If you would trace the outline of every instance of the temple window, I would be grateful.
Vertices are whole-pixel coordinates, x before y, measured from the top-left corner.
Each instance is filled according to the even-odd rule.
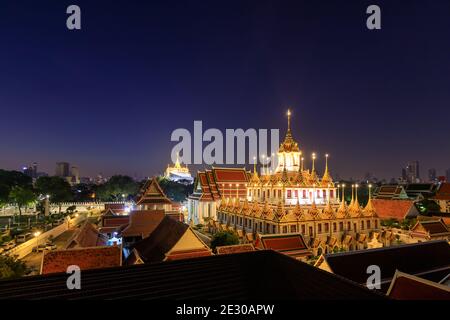
[[[320,197],[320,190],[317,190],[316,193],[316,195],[319,199]]]
[[[303,223],[301,226],[301,230],[302,234],[305,234],[306,232],[306,227]]]
[[[371,227],[371,225],[370,220],[367,220],[367,229],[370,229]]]
[[[318,233],[321,233],[322,231],[322,225],[320,222],[318,225]]]
[[[339,222],[339,231],[343,231],[343,222]]]
[[[303,196],[301,197],[306,198],[306,190],[303,190]]]
[[[355,233],[357,229],[357,224],[355,223],[353,225]]]
[[[330,190],[330,198],[333,198],[334,196],[334,190]]]
[[[336,232],[337,231],[337,227],[336,223],[333,223],[333,232]]]
[[[282,196],[282,191],[280,190],[278,190],[278,198],[281,198]]]
[[[364,228],[364,221],[361,221],[361,230],[365,229]]]
[[[289,200],[292,196],[292,191],[291,190],[287,190],[287,198],[289,198]]]
[[[298,198],[298,190],[295,190],[295,194],[294,192],[295,195],[295,198]]]
[[[376,220],[374,222],[376,230],[378,227],[378,221]]]
[[[347,230],[350,231],[351,229],[351,224],[349,221],[347,224]]]
[[[290,230],[291,228],[290,232],[292,233],[294,233],[298,230],[296,230],[296,225],[291,225]]]
[[[312,236],[313,234],[313,227],[311,226],[309,226],[308,230],[309,228],[309,235]]]
[[[276,227],[274,224],[272,227],[272,233],[275,234],[276,232]]]
[[[287,226],[283,226],[283,233],[288,233],[288,229]]]
[[[325,223],[325,232],[329,232],[329,224],[327,223]]]

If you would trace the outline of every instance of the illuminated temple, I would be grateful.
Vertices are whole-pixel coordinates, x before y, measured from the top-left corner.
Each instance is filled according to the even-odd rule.
[[[176,182],[184,182],[189,184],[193,182],[194,180],[189,171],[188,167],[186,165],[185,167],[181,166],[181,164],[179,160],[179,156],[177,153],[177,158],[175,163],[173,167],[169,166],[169,164],[167,168],[164,175],[165,178]]]
[[[316,154],[312,154],[311,168],[306,168],[302,151],[293,137],[291,130],[291,114],[288,110],[288,126],[286,135],[277,153],[277,164],[273,172],[264,167],[258,175],[255,164],[252,173],[240,168],[233,169],[213,168],[199,173],[194,188],[194,193],[189,200],[189,219],[194,223],[207,223],[212,232],[227,230],[235,231],[243,243],[252,242],[261,234],[276,234],[301,233],[316,253],[330,252],[336,248],[347,250],[360,249],[380,245],[372,242],[370,238],[379,228],[379,219],[376,213],[370,196],[367,204],[363,207],[359,202],[357,192],[358,185],[352,186],[352,200],[348,205],[345,201],[345,185],[336,186],[328,167],[328,155],[326,155],[323,175],[316,172]]]

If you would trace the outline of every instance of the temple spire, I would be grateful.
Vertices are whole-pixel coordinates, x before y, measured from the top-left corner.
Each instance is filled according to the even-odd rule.
[[[312,172],[315,172],[315,164],[316,154],[314,153],[312,153]]]
[[[290,125],[291,113],[290,109],[289,108],[287,112],[288,120],[288,129],[287,129],[290,134],[291,129]]]

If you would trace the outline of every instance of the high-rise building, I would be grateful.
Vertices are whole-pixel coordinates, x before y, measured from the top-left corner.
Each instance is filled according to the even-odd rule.
[[[30,166],[25,166],[22,168],[22,172],[26,175],[34,179],[36,179],[38,176],[37,168],[37,164],[36,162],[32,162],[34,163]]]
[[[402,170],[402,175],[406,175],[406,180],[411,183],[415,183],[420,182],[420,178],[419,163],[418,161],[411,161],[409,162],[408,162],[404,172]]]
[[[56,165],[55,175],[61,177],[69,177],[70,175],[69,167],[70,167],[69,163],[65,162],[58,162]]]
[[[77,166],[72,166],[71,168],[71,172],[72,184],[79,184],[80,182],[79,170]]]
[[[429,182],[435,182],[436,180],[436,169],[432,168],[428,170],[428,176]]]

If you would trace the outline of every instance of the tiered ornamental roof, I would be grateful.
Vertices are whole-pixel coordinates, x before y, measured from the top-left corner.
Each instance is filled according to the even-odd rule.
[[[194,192],[189,198],[204,201],[216,201],[225,196],[238,196],[243,198],[246,196],[247,188],[247,184],[249,181],[249,175],[245,168],[220,168],[212,167],[212,170],[199,171],[194,186]]]
[[[434,238],[449,237],[450,239],[450,233],[449,229],[446,225],[442,219],[436,219],[430,218],[432,219],[419,219],[416,223],[411,230],[411,235],[414,237],[424,238],[429,240]]]
[[[192,257],[210,255],[211,251],[188,225],[165,216],[153,231],[145,238],[134,245],[132,253],[126,260],[126,264],[147,263],[151,263],[160,262],[166,260],[174,260],[184,257]]]
[[[289,256],[296,258],[298,258],[311,255],[311,251],[308,247],[302,235],[298,233],[294,234],[273,234],[259,235],[255,243],[255,247],[259,249],[267,249],[274,250]]]
[[[319,208],[314,202],[310,205],[301,205],[298,203],[295,205],[283,205],[280,201],[276,204],[265,201],[264,202],[243,200],[235,198],[225,198],[220,201],[218,211],[223,212],[237,214],[244,216],[258,218],[270,221],[287,222],[324,220],[356,218],[379,218],[372,199],[369,200],[365,207],[362,207],[357,198],[352,200],[351,205],[347,206],[344,199],[341,200],[339,207],[328,204]]]
[[[171,200],[167,198],[160,186],[155,176],[153,178],[148,180],[143,187],[141,193],[138,197],[137,202],[136,200],[136,205],[149,204],[172,204]]]

